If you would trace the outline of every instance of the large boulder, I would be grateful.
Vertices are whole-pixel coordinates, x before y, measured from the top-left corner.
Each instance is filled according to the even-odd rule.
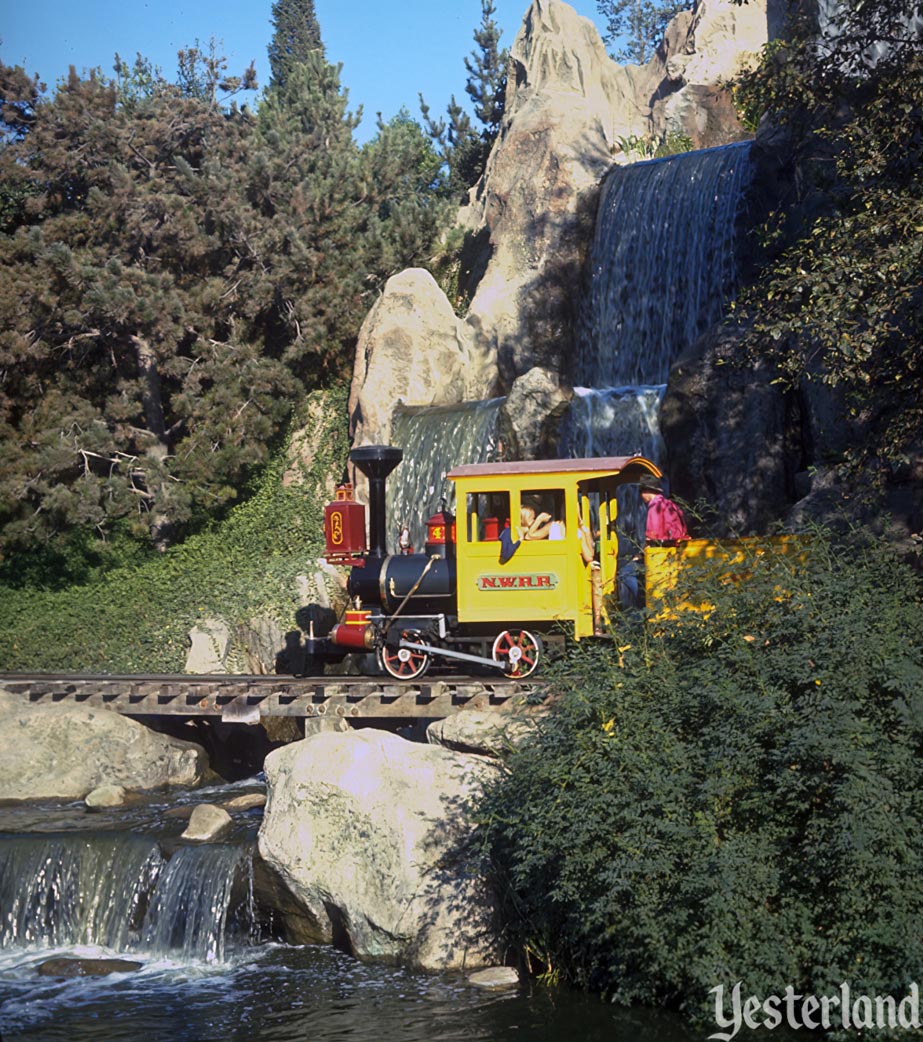
[[[422,269],[408,269],[388,280],[383,293],[364,321],[358,338],[349,403],[350,429],[355,444],[389,443],[392,411],[398,403],[410,406],[453,404],[464,400],[490,397],[496,382],[496,369],[492,357],[475,347],[465,325],[456,316],[448,300],[430,273]]]
[[[19,695],[0,690],[0,746],[4,751],[0,763],[0,800],[23,800],[47,798],[81,799],[101,785],[120,785],[129,790],[157,789],[166,786],[198,786],[209,776],[206,752],[196,744],[153,732],[141,724],[115,712],[64,705],[32,705]]]
[[[472,234],[484,227],[490,248],[489,260],[471,301],[467,319],[478,342],[496,354],[504,387],[535,365],[560,369],[572,343],[575,312],[586,249],[592,237],[599,183],[612,162],[618,136],[639,135],[648,130],[649,106],[638,107],[632,75],[609,59],[594,25],[560,0],[534,0],[511,48],[504,121],[481,180],[463,217]]]
[[[573,389],[562,382],[556,371],[536,366],[515,380],[500,410],[498,425],[504,459],[527,459],[557,456],[560,423],[573,398]]]
[[[259,853],[295,905],[287,920],[292,940],[334,943],[363,959],[399,962],[425,969],[475,968],[496,962],[491,898],[484,882],[471,868],[465,840],[469,837],[464,805],[484,779],[498,768],[483,758],[459,754],[440,747],[409,742],[388,732],[369,729],[344,733],[324,732],[271,753],[265,765],[269,799],[259,837]]]
[[[751,0],[742,6],[729,0],[698,0],[692,11],[682,13],[670,23],[662,43],[650,65],[649,74],[659,81],[651,109],[652,137],[661,139],[673,136],[687,138],[694,148],[706,148],[736,140],[744,134],[730,93],[722,86],[756,64],[762,47],[783,29],[785,0]]]

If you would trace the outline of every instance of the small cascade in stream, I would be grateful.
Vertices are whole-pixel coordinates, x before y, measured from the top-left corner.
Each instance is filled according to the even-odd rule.
[[[150,903],[142,931],[141,947],[147,951],[176,953],[183,960],[224,962],[228,921],[235,889],[242,871],[247,871],[247,887],[244,896],[247,925],[252,926],[252,885],[250,858],[242,848],[229,846],[208,845],[200,847],[179,847],[160,873]]]
[[[96,946],[123,953],[137,952],[187,961],[223,962],[231,924],[246,944],[254,929],[250,856],[244,847],[217,845],[179,848],[166,860],[155,841],[130,834],[95,834],[91,836],[39,836],[5,837],[0,847],[0,948],[67,948],[77,946]]]
[[[392,422],[392,444],[403,448],[403,459],[388,482],[387,526],[390,552],[397,552],[397,536],[402,525],[409,527],[413,549],[422,551],[425,540],[427,517],[439,510],[444,497],[448,509],[454,510],[454,486],[445,480],[447,472],[455,465],[491,461],[497,458],[499,451],[497,426],[500,409],[505,399],[500,397],[455,405],[396,409]]]

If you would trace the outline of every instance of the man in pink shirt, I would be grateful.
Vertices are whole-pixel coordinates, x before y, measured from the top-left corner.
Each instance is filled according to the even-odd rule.
[[[690,539],[683,512],[680,507],[664,495],[660,481],[652,476],[641,478],[639,485],[641,498],[648,510],[646,523],[645,540],[648,545],[673,545]]]

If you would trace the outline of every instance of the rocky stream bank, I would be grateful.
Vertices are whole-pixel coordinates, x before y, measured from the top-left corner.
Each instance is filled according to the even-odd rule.
[[[115,712],[63,706],[34,706],[0,690],[0,739],[6,752],[0,765],[0,802],[7,807],[51,799],[81,804],[107,831],[151,803],[166,804],[161,817],[175,820],[184,831],[159,844],[164,858],[188,847],[240,842],[242,821],[259,824],[250,848],[252,899],[257,915],[289,943],[328,944],[361,959],[427,970],[477,970],[510,961],[501,947],[492,894],[469,847],[470,825],[467,809],[483,784],[502,768],[501,753],[535,726],[537,717],[524,709],[482,714],[471,710],[430,724],[421,742],[375,728],[338,730],[334,724],[270,751],[251,791],[216,797],[221,781],[200,744],[157,732]],[[170,792],[183,793],[183,800],[170,807]]]

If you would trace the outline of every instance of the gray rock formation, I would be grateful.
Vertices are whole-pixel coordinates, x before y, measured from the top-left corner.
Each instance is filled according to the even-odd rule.
[[[594,25],[560,0],[534,0],[511,48],[504,124],[463,220],[474,235],[485,228],[491,254],[471,302],[467,319],[478,341],[496,354],[504,387],[536,364],[559,370],[571,344],[575,305],[587,246],[592,236],[599,182],[613,161],[613,149],[619,135],[644,134],[648,125],[648,110],[637,102],[631,74],[608,58]]]
[[[515,380],[501,408],[498,424],[500,440],[503,446],[503,457],[509,459],[524,459],[553,457],[557,454],[558,432],[560,421],[573,397],[573,388],[563,384],[559,375],[553,370],[536,366]]]
[[[114,973],[133,973],[143,968],[142,962],[113,958],[90,958],[56,957],[42,961],[37,965],[36,972],[40,975],[61,978],[72,978],[88,976],[107,976]]]
[[[122,785],[107,784],[95,787],[85,798],[85,804],[88,810],[94,810],[124,806],[128,801],[128,793]]]
[[[487,351],[476,349],[466,325],[456,317],[447,298],[430,273],[422,269],[409,269],[391,278],[363,324],[358,339],[349,404],[350,426],[354,444],[389,443],[392,410],[399,403],[414,406],[449,404],[491,396],[496,380],[496,364]]]
[[[197,786],[207,777],[208,763],[204,750],[195,744],[153,732],[137,722],[114,712],[61,705],[47,706],[29,704],[20,696],[0,690],[0,746],[4,751],[0,763],[0,800],[23,800],[47,798],[81,799],[100,785],[120,785],[129,790],[143,790],[171,786]]]
[[[457,320],[443,292],[423,272],[405,272],[394,278],[364,324],[358,345],[350,405],[355,443],[388,442],[394,404],[450,404],[495,393],[495,373],[502,392],[536,365],[566,375],[574,344],[575,308],[579,298],[587,249],[592,237],[600,181],[613,163],[638,159],[666,135],[686,136],[696,147],[727,142],[743,135],[731,103],[716,83],[738,71],[768,39],[767,5],[777,6],[782,0],[752,0],[742,9],[725,0],[703,0],[671,24],[662,47],[648,65],[620,67],[608,57],[594,25],[561,0],[533,0],[512,47],[504,122],[482,177],[458,219],[468,239],[465,268],[473,273],[465,289],[471,300],[464,321]],[[460,358],[469,359],[470,371],[463,380],[458,371]]]
[[[752,0],[741,7],[726,0],[698,0],[693,11],[681,13],[668,27],[664,40],[648,67],[648,75],[659,82],[652,96],[650,137],[655,140],[675,136],[687,137],[695,148],[707,148],[739,139],[743,133],[730,94],[720,86],[754,65],[763,45],[781,31],[785,8],[785,0]]]
[[[189,635],[190,648],[187,653],[184,673],[201,675],[222,674],[227,671],[227,663],[231,637],[230,629],[225,621],[219,618],[205,618],[194,626]]]
[[[468,979],[470,984],[488,990],[503,990],[518,987],[520,983],[520,976],[516,969],[506,966],[497,966],[478,971],[470,975]]]
[[[259,853],[280,884],[288,902],[286,921],[294,940],[334,943],[362,958],[399,962],[424,969],[476,968],[497,962],[491,923],[492,904],[484,883],[471,869],[464,849],[468,831],[463,807],[480,782],[498,768],[483,758],[461,755],[436,746],[412,743],[384,731],[362,730],[343,733],[324,732],[271,753],[265,764],[269,798],[259,836]]]
[[[434,721],[427,726],[426,735],[428,742],[459,752],[490,756],[501,758],[526,737],[533,734],[540,714],[534,711],[489,711],[465,710],[443,719]]]

